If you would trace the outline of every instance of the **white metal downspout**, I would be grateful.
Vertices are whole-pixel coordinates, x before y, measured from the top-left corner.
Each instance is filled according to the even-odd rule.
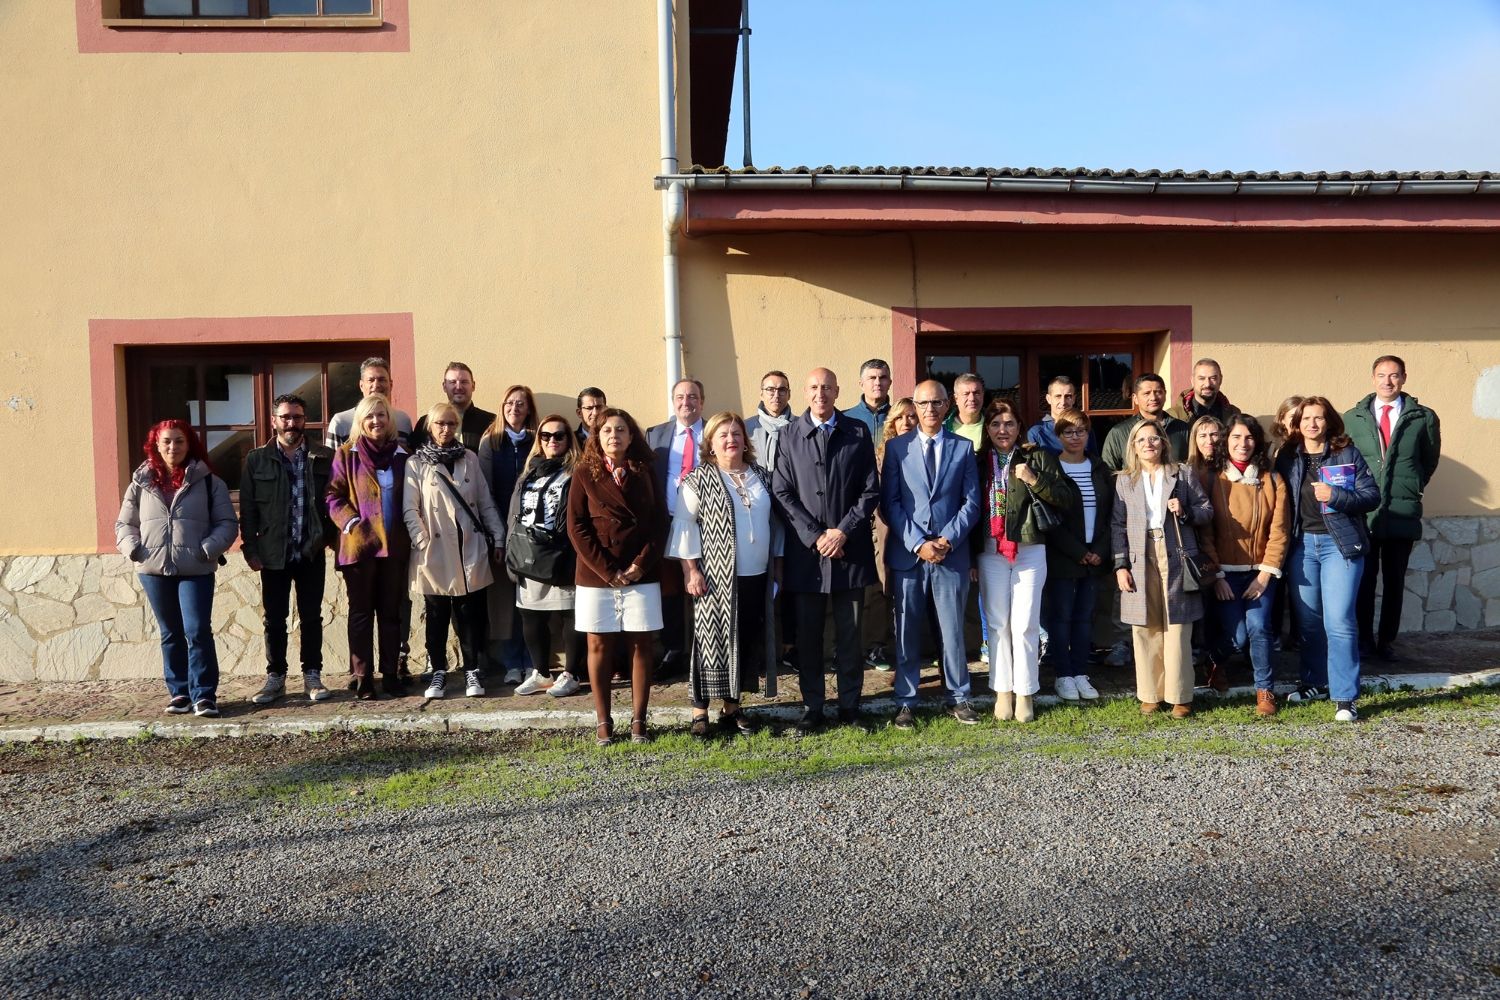
[[[685,190],[681,181],[672,181],[662,192],[663,277],[666,396],[670,398],[671,389],[682,376],[682,345],[679,266],[676,251],[677,236],[685,213]],[[658,0],[659,61],[660,175],[675,176],[678,172],[675,85],[675,49],[673,0]]]

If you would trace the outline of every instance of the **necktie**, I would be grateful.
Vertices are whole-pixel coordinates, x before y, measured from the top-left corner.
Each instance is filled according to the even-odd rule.
[[[924,444],[924,461],[929,493],[935,489],[936,472],[935,438],[926,438]]]
[[[825,437],[831,434],[832,426],[833,426],[831,422],[826,422],[819,426]]]
[[[1392,404],[1383,404],[1381,408],[1381,413],[1379,427],[1381,438],[1382,453],[1389,447],[1391,432],[1390,412],[1392,408]]]
[[[679,478],[679,481],[693,471],[696,465],[693,433],[691,428],[687,428],[685,434]]]

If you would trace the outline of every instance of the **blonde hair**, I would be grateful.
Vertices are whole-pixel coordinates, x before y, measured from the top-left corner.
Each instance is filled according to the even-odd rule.
[[[565,417],[552,413],[538,422],[532,448],[527,457],[524,467],[529,468],[532,462],[544,457],[542,450],[541,429],[552,423],[562,423],[566,435],[567,447],[561,459],[563,469],[571,472],[581,457],[582,451],[573,428]]]
[[[742,458],[747,463],[754,464],[756,455],[754,447],[744,420],[740,415],[731,411],[723,411],[712,416],[705,421],[699,459],[703,462],[713,462],[715,457],[711,447],[712,440],[717,430],[726,423],[734,422],[740,428],[744,441]],[[682,381],[694,381],[689,378]]]
[[[378,440],[384,441],[394,439],[398,436],[398,432],[389,400],[383,394],[373,394],[363,398],[356,407],[353,417],[353,424],[347,446],[352,448],[359,439],[372,436],[365,432],[364,422],[377,407],[385,409],[387,416],[387,431],[384,437]]]
[[[1173,455],[1171,442],[1165,431],[1163,424],[1153,420],[1147,419],[1139,422],[1130,432],[1126,443],[1124,467],[1120,475],[1136,479],[1141,471],[1141,467],[1135,447],[1136,441],[1141,432],[1148,427],[1155,430],[1162,441],[1162,447],[1160,464],[1167,472],[1174,472],[1176,464]]]
[[[429,426],[442,415],[451,413],[455,421],[461,421],[462,416],[459,412],[457,407],[448,402],[444,401],[436,404],[430,408],[426,416],[426,420]]]
[[[484,436],[495,446],[502,440],[508,426],[505,419],[504,404],[517,392],[522,393],[527,405],[527,415],[523,424],[523,431],[534,431],[537,426],[537,409],[534,394],[529,386],[518,384],[508,387],[502,396],[499,411]]]
[[[908,413],[916,414],[916,407],[912,397],[902,397],[891,404],[887,417],[881,429],[880,438],[876,446],[877,458],[877,465],[882,464],[885,447],[888,441],[898,435],[897,422]]]

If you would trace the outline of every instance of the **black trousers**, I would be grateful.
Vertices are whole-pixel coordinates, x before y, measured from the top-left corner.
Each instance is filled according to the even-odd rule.
[[[1415,543],[1409,539],[1372,539],[1370,551],[1365,558],[1362,576],[1356,602],[1356,615],[1361,642],[1379,647],[1388,645],[1394,641],[1399,632],[1404,600],[1404,582],[1410,555]],[[1375,626],[1376,583],[1384,579],[1378,630]]]
[[[261,575],[263,590],[264,632],[267,660],[267,673],[284,676],[288,671],[288,635],[287,623],[294,586],[299,623],[299,654],[303,673],[323,670],[321,605],[325,589],[325,560],[319,559],[291,561],[281,570],[263,569]]]
[[[572,609],[537,610],[518,608],[521,631],[533,668],[544,675],[549,672],[552,659],[552,627],[556,622],[563,632],[564,670],[581,682],[587,680],[586,634],[574,631],[575,617]]]
[[[450,620],[458,639],[461,663],[460,670],[480,669],[482,655],[486,645],[488,628],[488,607],[485,589],[477,592],[459,596],[424,596],[426,647],[430,670],[449,670],[447,659],[447,639]]]
[[[838,710],[841,716],[849,716],[857,711],[862,692],[863,676],[862,624],[864,592],[862,587],[829,593],[800,593],[796,595],[798,673],[803,703],[808,711],[822,713],[826,699],[823,660],[825,613],[831,604],[835,630],[834,658],[836,669]]]

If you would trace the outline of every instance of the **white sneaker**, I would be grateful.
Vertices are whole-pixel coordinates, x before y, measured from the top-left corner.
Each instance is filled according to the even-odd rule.
[[[446,672],[441,670],[433,670],[429,685],[423,694],[425,698],[431,700],[444,699],[446,691]]]
[[[570,673],[565,671],[560,674],[557,680],[546,692],[550,697],[564,697],[576,693],[580,687],[580,682]]]
[[[471,698],[480,697],[484,696],[485,692],[480,680],[480,670],[466,670],[465,675],[466,681],[465,696]]]
[[[1061,676],[1056,678],[1055,688],[1056,696],[1065,701],[1079,701],[1080,694],[1073,676]]]
[[[262,705],[269,704],[285,695],[285,675],[277,674],[267,674],[266,679],[262,687],[251,699],[253,704]]]
[[[1099,698],[1099,692],[1092,685],[1086,675],[1081,675],[1073,678],[1075,688],[1079,697],[1084,700],[1095,700]]]
[[[548,689],[551,685],[550,676],[545,675],[534,669],[529,672],[526,678],[516,689],[514,693],[519,696],[538,694]]]
[[[308,671],[304,676],[304,687],[307,698],[311,701],[318,702],[331,698],[331,692],[323,685],[320,671]]]
[[[510,668],[505,673],[503,679],[503,684],[508,685],[518,685],[522,683],[523,679],[523,674],[520,668]]]
[[[1335,714],[1335,721],[1340,722],[1355,722],[1358,718],[1357,710],[1351,701],[1351,703],[1341,703]]]

